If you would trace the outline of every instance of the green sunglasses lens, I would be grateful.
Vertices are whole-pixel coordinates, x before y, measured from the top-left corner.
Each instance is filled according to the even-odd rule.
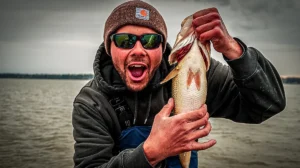
[[[153,49],[158,47],[161,41],[160,36],[157,34],[146,34],[142,36],[141,41],[142,44],[145,49]]]
[[[131,34],[127,34],[126,33],[122,34],[114,34],[112,37],[112,38],[114,42],[117,47],[125,49],[129,49],[133,48],[138,38],[145,49],[153,49],[159,47],[159,46],[162,41],[161,36],[158,34],[145,34],[139,37],[135,35]]]
[[[117,34],[115,35],[114,36],[114,41],[117,47],[124,48],[133,48],[133,46],[134,46],[137,39],[136,36],[128,34]]]

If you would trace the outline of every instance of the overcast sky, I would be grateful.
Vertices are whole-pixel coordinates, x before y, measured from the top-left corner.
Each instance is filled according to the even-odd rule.
[[[92,66],[95,54],[98,47],[102,42],[103,31],[105,20],[113,9],[119,4],[126,0],[0,0],[0,73],[93,73]],[[168,27],[169,44],[173,45],[177,34],[180,29],[180,24],[183,18],[199,10],[210,7],[217,7],[230,34],[241,39],[249,46],[253,46],[262,52],[277,68],[281,75],[300,75],[300,48],[299,44],[300,34],[300,1],[296,0],[209,0],[146,0],[151,4],[157,8],[164,17]],[[211,56],[223,62],[220,53],[213,52]]]

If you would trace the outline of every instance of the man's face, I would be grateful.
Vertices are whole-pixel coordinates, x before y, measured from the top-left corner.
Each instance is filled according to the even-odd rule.
[[[145,88],[153,76],[156,70],[159,66],[161,62],[162,58],[162,43],[158,48],[152,49],[144,49],[142,45],[138,39],[135,45],[132,49],[126,49],[118,48],[112,40],[111,45],[111,54],[114,65],[120,75],[122,79],[126,84],[129,89],[133,91],[139,91]],[[148,33],[157,33],[153,30],[145,27],[131,25],[127,25],[121,28],[115,33],[128,33],[136,35],[140,35]]]

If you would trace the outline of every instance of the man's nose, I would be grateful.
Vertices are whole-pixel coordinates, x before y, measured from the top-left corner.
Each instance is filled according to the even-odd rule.
[[[140,56],[145,56],[146,54],[146,52],[140,41],[137,41],[134,47],[131,51],[131,55]]]

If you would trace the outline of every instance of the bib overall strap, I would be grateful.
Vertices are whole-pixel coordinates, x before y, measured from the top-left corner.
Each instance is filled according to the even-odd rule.
[[[118,117],[120,125],[122,129],[123,130],[124,130],[131,127],[133,124],[132,122],[134,117],[132,112],[129,107],[129,106],[126,102],[123,96],[114,96],[116,97],[111,97],[109,100],[109,102],[116,113]]]

